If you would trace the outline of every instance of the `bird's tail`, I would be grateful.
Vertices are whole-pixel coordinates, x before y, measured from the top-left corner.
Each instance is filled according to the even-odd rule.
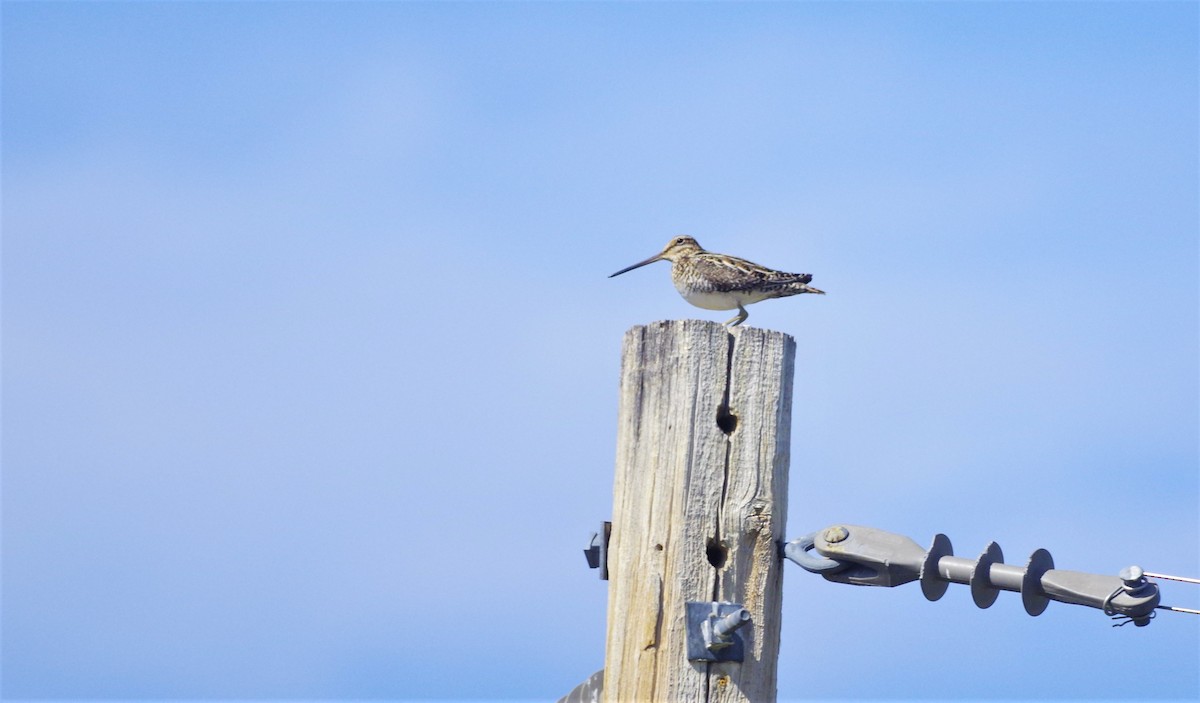
[[[825,291],[819,289],[808,285],[808,281],[812,279],[810,274],[801,274],[801,280],[789,280],[772,282],[764,286],[765,298],[772,298],[785,297],[807,293],[824,295]]]

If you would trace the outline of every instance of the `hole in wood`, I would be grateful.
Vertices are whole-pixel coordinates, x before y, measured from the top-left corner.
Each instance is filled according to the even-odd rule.
[[[706,552],[709,563],[714,567],[719,569],[723,567],[727,558],[728,550],[723,546],[711,538],[707,543]]]
[[[727,406],[723,405],[718,409],[717,420],[717,426],[727,435],[733,433],[737,426],[738,418],[730,412]]]

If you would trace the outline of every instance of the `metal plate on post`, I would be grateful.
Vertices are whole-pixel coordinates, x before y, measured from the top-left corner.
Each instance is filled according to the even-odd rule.
[[[728,643],[712,643],[712,630],[715,623],[724,619],[739,620],[744,624],[750,620],[742,604],[723,602],[686,602],[687,630],[688,661],[730,662],[744,662],[744,639],[735,631],[730,631],[727,636]]]
[[[608,563],[608,548],[611,537],[612,522],[604,521],[601,527],[601,531],[592,533],[587,547],[583,549],[589,568],[601,570],[599,575],[602,580],[609,580]]]

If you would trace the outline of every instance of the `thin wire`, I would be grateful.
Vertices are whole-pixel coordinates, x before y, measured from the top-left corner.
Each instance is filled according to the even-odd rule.
[[[1185,582],[1195,584],[1200,584],[1200,579],[1167,575],[1147,572],[1142,573],[1147,577],[1170,580]]]
[[[1147,577],[1161,579],[1177,581],[1195,584],[1200,584],[1200,579],[1167,575],[1148,572],[1142,574]],[[1200,615],[1200,610],[1170,606],[1160,605],[1155,608],[1178,612]]]
[[[1161,605],[1156,607],[1157,609],[1161,609],[1173,611],[1178,612],[1194,614],[1200,615],[1200,610],[1176,607]]]

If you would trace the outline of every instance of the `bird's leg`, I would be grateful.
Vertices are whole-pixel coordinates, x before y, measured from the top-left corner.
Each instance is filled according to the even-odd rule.
[[[739,325],[748,318],[748,313],[739,302],[737,305],[739,313],[732,318],[724,323],[727,327],[731,328]]]

